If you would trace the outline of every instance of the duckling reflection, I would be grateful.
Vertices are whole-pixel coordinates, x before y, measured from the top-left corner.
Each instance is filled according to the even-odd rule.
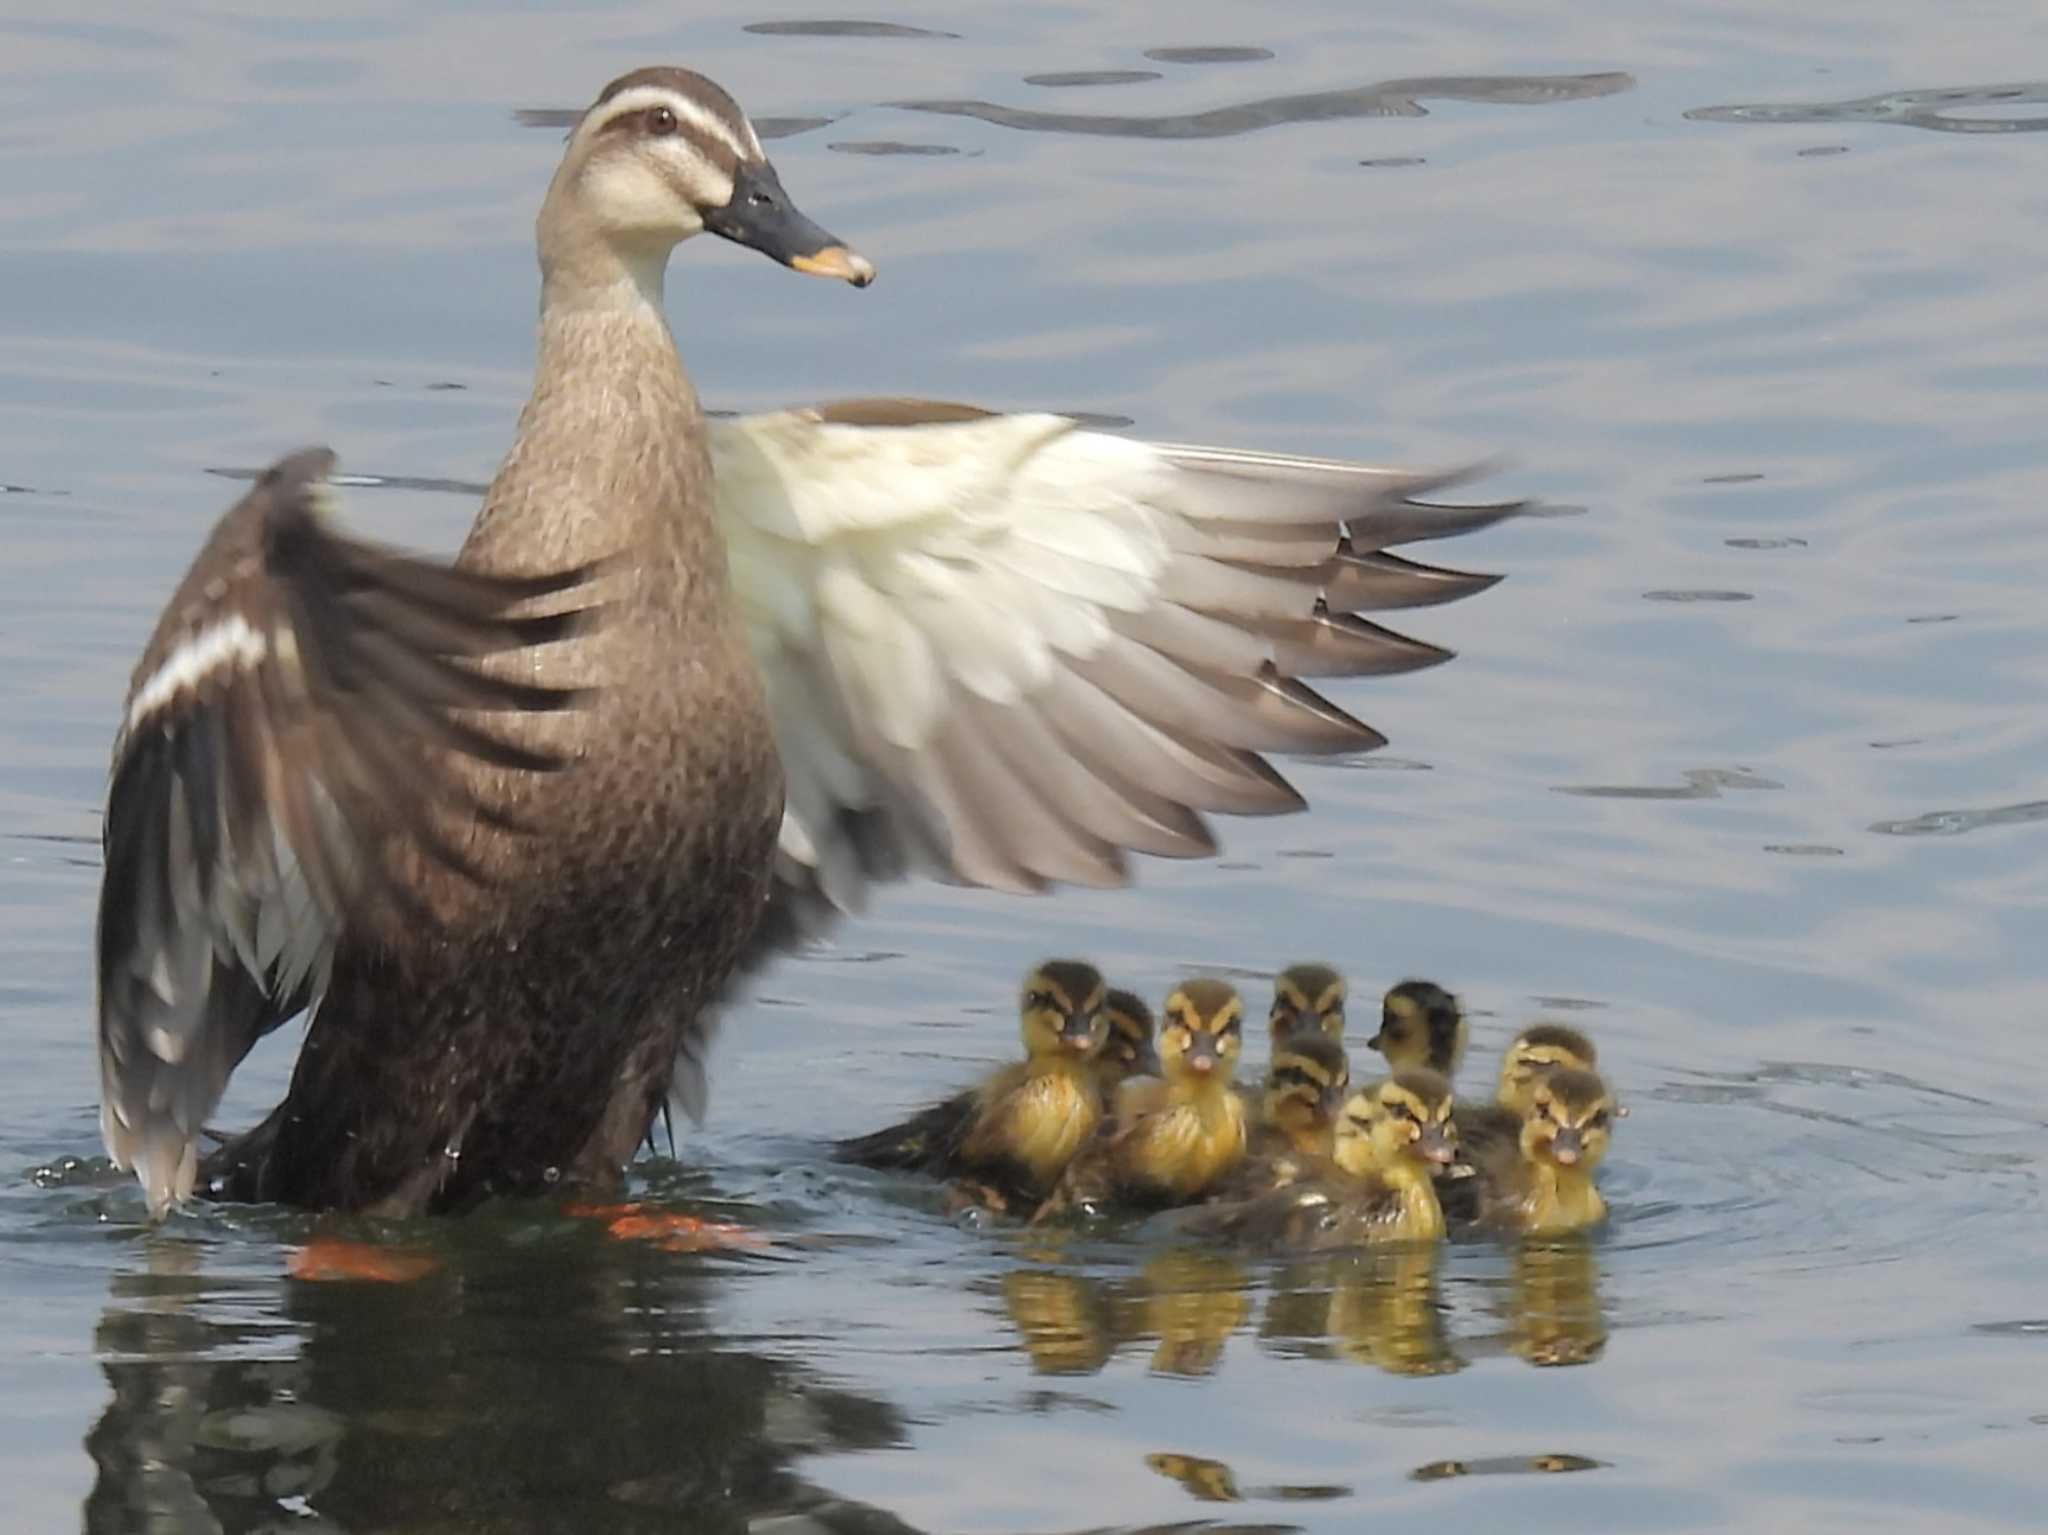
[[[1227,1464],[1219,1460],[1172,1453],[1155,1453],[1144,1456],[1144,1462],[1150,1469],[1178,1483],[1200,1502],[1228,1502],[1243,1501],[1233,1473]]]
[[[1507,1345],[1518,1356],[1535,1366],[1558,1366],[1590,1363],[1604,1352],[1607,1335],[1598,1285],[1598,1266],[1593,1244],[1582,1232],[1545,1240],[1527,1239],[1514,1246],[1510,1279]]]
[[[1187,1376],[1206,1375],[1215,1369],[1228,1338],[1245,1325],[1250,1309],[1250,1274],[1243,1264],[1219,1254],[1176,1248],[1158,1254],[1146,1263],[1136,1279],[1140,1305],[1136,1308],[1134,1337],[1157,1339],[1149,1367],[1157,1373]]]
[[[1054,1375],[1092,1374],[1100,1370],[1110,1357],[1114,1343],[1105,1295],[1100,1283],[1076,1274],[1046,1270],[1020,1270],[1004,1275],[1002,1289],[1006,1314],[1031,1360],[1034,1373]]]
[[[971,1179],[987,1187],[991,1204],[1034,1203],[1050,1189],[1102,1118],[1102,1099],[1093,1062],[1108,1033],[1103,978],[1093,966],[1075,960],[1050,960],[1035,968],[1023,981],[1019,1024],[1027,1059],[1000,1068],[979,1085],[886,1129],[838,1144],[836,1159],[881,1169],[915,1170]]]
[[[1246,1107],[1232,1080],[1241,1045],[1243,1004],[1234,988],[1219,979],[1197,978],[1182,983],[1166,999],[1158,1041],[1163,1077],[1129,1079],[1118,1093],[1114,1121],[1075,1156],[1059,1186],[1034,1219],[1043,1220],[1072,1209],[1092,1209],[1115,1203],[1146,1208],[1183,1204],[1211,1191],[1243,1161],[1249,1141]]]
[[[1422,980],[1406,980],[1389,989],[1384,996],[1380,1029],[1367,1044],[1385,1056],[1390,1071],[1424,1068],[1454,1080],[1466,1047],[1467,1023],[1459,999],[1437,984]]]
[[[1435,1375],[1461,1370],[1465,1362],[1452,1351],[1436,1279],[1440,1244],[1395,1246],[1334,1260],[1330,1273],[1328,1331],[1338,1357],[1400,1375]]]
[[[1312,1029],[1342,1044],[1345,1022],[1346,981],[1342,975],[1327,963],[1302,963],[1290,966],[1275,978],[1273,999],[1269,1019],[1270,1040],[1274,1047],[1305,1030]]]

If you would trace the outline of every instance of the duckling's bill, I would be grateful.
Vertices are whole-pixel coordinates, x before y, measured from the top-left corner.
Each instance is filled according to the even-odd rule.
[[[725,207],[703,212],[703,226],[710,232],[759,251],[800,272],[844,280],[858,287],[866,287],[875,277],[875,267],[795,207],[771,164],[762,161],[742,164],[735,170],[732,195]]]

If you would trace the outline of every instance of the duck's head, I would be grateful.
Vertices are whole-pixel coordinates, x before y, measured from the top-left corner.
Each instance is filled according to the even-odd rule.
[[[1333,967],[1319,963],[1303,963],[1290,966],[1276,977],[1269,1027],[1275,1045],[1298,1032],[1312,1028],[1340,1042],[1343,1036],[1346,981]]]
[[[1194,978],[1176,987],[1164,1001],[1157,1046],[1165,1075],[1174,1080],[1213,1080],[1228,1082],[1232,1078],[1241,1048],[1243,1003],[1234,987],[1218,978]]]
[[[1426,1068],[1447,1078],[1455,1076],[1466,1043],[1466,1020],[1458,999],[1440,986],[1424,980],[1406,980],[1389,989],[1383,1000],[1381,1028],[1367,1044],[1385,1055],[1391,1070],[1398,1072],[1412,1068]]]
[[[1517,1036],[1503,1058],[1497,1096],[1499,1101],[1524,1117],[1531,1110],[1534,1085],[1539,1079],[1560,1068],[1591,1072],[1597,1064],[1597,1052],[1591,1041],[1578,1030],[1556,1023],[1537,1023]]]
[[[1539,1077],[1531,1088],[1529,1108],[1521,1129],[1520,1144],[1524,1159],[1589,1173],[1601,1162],[1608,1145],[1616,1105],[1603,1079],[1592,1071],[1560,1066]]]
[[[1108,1027],[1107,1038],[1098,1059],[1107,1080],[1119,1081],[1128,1076],[1155,1075],[1159,1072],[1159,1060],[1153,1043],[1155,1027],[1152,1011],[1142,998],[1127,990],[1112,989],[1107,992],[1102,1010]]]
[[[1305,1030],[1276,1042],[1262,1098],[1262,1113],[1265,1123],[1291,1131],[1318,1131],[1330,1125],[1349,1087],[1348,1061],[1342,1045],[1325,1035]]]
[[[1096,968],[1082,961],[1054,959],[1036,966],[1024,979],[1020,1008],[1020,1031],[1028,1056],[1034,1059],[1067,1056],[1087,1060],[1103,1047],[1109,1026],[1103,1011],[1107,986]]]
[[[1372,1170],[1390,1168],[1404,1160],[1432,1169],[1449,1164],[1455,1156],[1456,1128],[1452,1120],[1452,1091],[1447,1078],[1426,1068],[1410,1068],[1353,1094],[1345,1103],[1335,1129],[1335,1160],[1347,1171],[1360,1175]]]
[[[540,214],[539,239],[543,273],[603,287],[625,275],[645,294],[658,295],[668,254],[676,244],[704,230],[751,247],[797,270],[866,286],[874,277],[874,267],[794,207],[746,116],[720,86],[693,71],[672,67],[640,68],[609,83],[575,127]]]

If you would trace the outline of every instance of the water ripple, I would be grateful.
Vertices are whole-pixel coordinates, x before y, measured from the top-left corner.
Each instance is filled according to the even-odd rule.
[[[1707,122],[1789,124],[1864,122],[1907,126],[1948,133],[1999,134],[2048,130],[2048,116],[1983,117],[1950,115],[1958,109],[2048,104],[2048,81],[2027,83],[1906,90],[1834,102],[1726,105],[1699,108],[1684,113],[1687,120]]]
[[[1877,834],[1899,836],[1953,836],[1988,827],[2030,823],[2048,819],[2048,801],[2036,801],[1981,809],[1947,810],[1930,812],[1907,819],[1879,821],[1868,828]]]
[[[889,103],[899,109],[973,118],[1015,130],[1167,140],[1210,139],[1249,133],[1284,124],[1367,118],[1428,116],[1424,100],[1455,100],[1497,105],[1536,105],[1590,99],[1633,89],[1634,77],[1622,71],[1560,76],[1450,76],[1401,79],[1355,88],[1272,97],[1201,112],[1150,116],[1060,113],[1006,107],[978,100],[912,100]]]

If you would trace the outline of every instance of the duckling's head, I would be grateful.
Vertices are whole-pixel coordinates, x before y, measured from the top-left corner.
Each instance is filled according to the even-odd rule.
[[[1334,1157],[1341,1167],[1355,1174],[1392,1167],[1401,1160],[1436,1166],[1448,1165],[1455,1155],[1456,1128],[1451,1118],[1452,1094],[1448,1079],[1426,1068],[1409,1068],[1350,1096],[1336,1125]]]
[[[1088,1059],[1103,1047],[1109,1025],[1103,1011],[1106,994],[1105,982],[1096,968],[1082,961],[1056,959],[1044,962],[1030,972],[1023,983],[1020,1013],[1020,1031],[1028,1055],[1034,1059],[1065,1056]]]
[[[1384,995],[1381,1028],[1367,1044],[1384,1055],[1393,1071],[1422,1067],[1448,1077],[1454,1077],[1466,1043],[1466,1021],[1458,999],[1438,985],[1419,979],[1399,982]]]
[[[1560,1066],[1539,1077],[1531,1086],[1529,1110],[1519,1138],[1524,1159],[1533,1162],[1542,1162],[1590,1173],[1605,1156],[1615,1109],[1613,1098],[1601,1077],[1592,1071]]]
[[[1579,1031],[1561,1024],[1538,1023],[1524,1030],[1511,1045],[1502,1062],[1497,1099],[1524,1117],[1531,1111],[1533,1086],[1539,1078],[1561,1067],[1591,1072],[1596,1066],[1597,1052],[1591,1041]]]
[[[1127,990],[1112,989],[1107,992],[1102,1010],[1108,1027],[1107,1038],[1098,1059],[1106,1078],[1118,1081],[1129,1075],[1157,1075],[1159,1063],[1153,1042],[1155,1028],[1152,1010],[1139,996]]]
[[[1272,1038],[1277,1043],[1304,1029],[1313,1028],[1341,1042],[1343,1034],[1346,981],[1336,970],[1322,963],[1303,963],[1290,966],[1276,977],[1269,1025]]]
[[[1276,1042],[1261,1104],[1265,1123],[1289,1130],[1318,1130],[1330,1124],[1349,1087],[1348,1059],[1341,1044],[1321,1033],[1304,1030]]]
[[[1241,1049],[1243,1003],[1234,987],[1218,978],[1196,978],[1183,982],[1165,999],[1157,1045],[1165,1075],[1172,1079],[1230,1081]]]
[[[723,89],[702,75],[679,67],[651,67],[633,71],[609,83],[576,125],[539,217],[542,272],[601,291],[627,276],[646,295],[659,295],[662,270],[674,245],[704,230],[756,249],[797,270],[866,286],[874,268],[799,211],[784,191],[747,117]]]

